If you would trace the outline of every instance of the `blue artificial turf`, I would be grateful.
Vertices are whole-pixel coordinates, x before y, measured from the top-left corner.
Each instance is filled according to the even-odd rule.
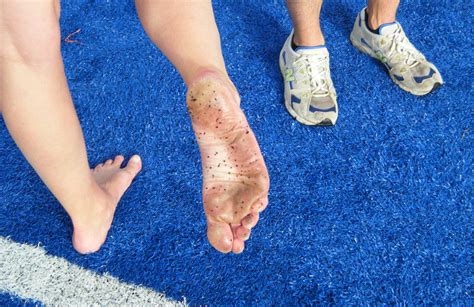
[[[467,303],[473,296],[472,244],[473,160],[473,1],[402,1],[398,18],[412,42],[436,64],[446,81],[444,86],[426,97],[415,97],[397,88],[380,65],[354,49],[347,40],[356,15],[364,5],[363,1],[330,0],[323,5],[322,23],[331,57],[332,76],[339,98],[340,114],[337,126],[329,128],[308,127],[297,123],[287,113],[283,104],[282,80],[278,69],[278,53],[292,26],[283,1],[228,1],[214,2],[227,68],[242,96],[242,105],[261,145],[271,176],[270,204],[241,255],[221,255],[207,243],[200,191],[200,157],[185,107],[185,88],[175,69],[148,39],[139,22],[132,2],[71,1],[62,5],[61,25],[63,37],[79,28],[81,32],[74,37],[81,43],[63,43],[62,49],[70,88],[85,135],[91,164],[96,164],[116,154],[141,154],[145,168],[121,202],[108,240],[100,252],[87,256],[75,254],[70,242],[72,227],[67,215],[23,158],[0,120],[0,236],[9,236],[15,241],[42,245],[50,253],[97,272],[107,272],[127,282],[145,285],[176,299],[186,297],[189,303],[324,303],[348,304],[369,303]]]
[[[43,304],[42,303],[27,299],[23,299],[9,293],[5,292],[0,292],[0,305],[3,306],[24,306],[22,307],[31,306],[43,306]]]

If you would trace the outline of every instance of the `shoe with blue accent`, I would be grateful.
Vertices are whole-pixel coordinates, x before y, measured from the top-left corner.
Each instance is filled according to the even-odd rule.
[[[385,65],[392,80],[401,88],[406,91],[418,96],[425,95],[433,91],[434,89],[443,84],[443,80],[438,70],[432,63],[427,60],[423,54],[414,47],[406,36],[400,24],[396,22],[381,25],[376,34],[368,28],[366,9],[364,8],[357,17],[350,38],[353,45],[362,52],[372,57],[377,59]]]
[[[284,92],[286,109],[299,122],[306,125],[335,125],[338,115],[337,96],[330,76],[329,55],[327,48],[325,46],[303,47],[292,48],[293,30],[281,50],[279,63],[281,72],[283,76],[285,88]]]

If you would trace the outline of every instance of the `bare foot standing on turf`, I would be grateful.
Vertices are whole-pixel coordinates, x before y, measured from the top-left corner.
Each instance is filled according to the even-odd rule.
[[[112,222],[117,204],[130,185],[132,181],[141,169],[142,165],[140,157],[135,154],[123,169],[121,165],[124,161],[124,157],[119,155],[113,160],[108,160],[104,163],[97,165],[91,172],[94,179],[101,191],[96,194],[101,201],[97,201],[98,205],[94,207],[95,212],[89,212],[88,216],[84,215],[75,217],[73,221],[74,226],[73,241],[74,248],[81,253],[89,253],[97,251],[105,241]]]
[[[122,170],[120,166],[124,159],[120,155],[91,171],[89,168],[83,135],[70,95],[65,77],[60,48],[59,9],[59,0],[46,0],[42,1],[1,1],[0,30],[2,41],[0,52],[0,110],[10,133],[25,157],[71,217],[74,226],[73,245],[79,253],[88,253],[97,251],[105,240],[112,221],[116,206],[125,191],[141,168],[141,162],[138,156],[134,156]]]

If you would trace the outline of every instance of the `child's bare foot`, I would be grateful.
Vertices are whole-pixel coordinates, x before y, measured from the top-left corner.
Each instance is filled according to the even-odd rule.
[[[239,253],[244,250],[244,241],[249,238],[251,228],[255,226],[259,218],[259,213],[267,206],[268,200],[269,179],[267,170],[256,139],[248,124],[245,116],[241,109],[238,95],[231,84],[221,79],[217,74],[210,72],[205,72],[190,86],[187,98],[187,105],[201,154],[203,174],[203,202],[208,225],[208,239],[212,246],[224,253],[230,252]]]
[[[108,160],[104,163],[98,165],[91,171],[94,178],[101,190],[95,195],[92,206],[94,212],[86,212],[82,217],[73,217],[74,231],[72,240],[74,248],[80,253],[84,254],[96,252],[102,245],[105,242],[107,234],[111,225],[116,207],[120,199],[131,183],[134,178],[141,169],[141,160],[139,156],[134,155],[123,169],[121,165],[124,160],[124,156],[116,156],[114,160]]]

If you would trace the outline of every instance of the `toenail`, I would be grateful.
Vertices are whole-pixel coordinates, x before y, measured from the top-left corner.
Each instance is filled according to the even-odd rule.
[[[131,159],[131,161],[136,163],[140,162],[140,157],[138,155],[134,155]]]

